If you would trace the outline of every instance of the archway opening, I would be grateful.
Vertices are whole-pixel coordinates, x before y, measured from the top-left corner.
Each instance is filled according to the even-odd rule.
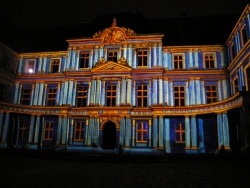
[[[103,144],[102,148],[105,149],[110,150],[114,150],[116,147],[116,127],[115,123],[114,123],[110,121],[106,122],[108,123],[105,123],[103,130],[103,138],[102,142]]]

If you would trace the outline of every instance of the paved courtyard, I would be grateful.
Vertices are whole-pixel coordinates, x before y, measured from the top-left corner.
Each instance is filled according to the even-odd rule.
[[[29,151],[0,151],[0,176],[1,187],[39,187],[73,187],[77,186],[86,187],[200,187],[250,187],[250,162],[249,158],[240,156],[226,156],[222,157],[216,156],[168,156],[164,155],[158,156],[126,155],[101,154],[61,153],[57,152]]]

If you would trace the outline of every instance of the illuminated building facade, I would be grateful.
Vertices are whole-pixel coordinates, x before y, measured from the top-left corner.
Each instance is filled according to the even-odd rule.
[[[96,33],[92,37],[67,40],[68,44],[68,51],[25,53],[17,53],[2,44],[0,52],[0,66],[1,70],[0,83],[0,148],[18,148],[77,151],[108,150],[115,150],[122,147],[125,152],[153,152],[160,150],[169,153],[212,153],[222,145],[229,151],[249,148],[249,136],[248,101],[246,100],[250,86],[249,40],[250,34],[250,7],[247,6],[227,41],[225,45],[163,46],[162,42],[163,34],[137,34],[131,29],[118,26],[115,19],[110,27]]]

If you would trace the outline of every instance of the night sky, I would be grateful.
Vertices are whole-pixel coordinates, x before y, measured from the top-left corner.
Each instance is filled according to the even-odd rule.
[[[21,1],[17,0],[1,0],[0,5],[0,23],[2,26],[0,32],[0,40],[14,49],[19,52],[66,50],[67,46],[66,40],[70,38],[86,37],[90,37],[96,32],[110,26],[113,17],[117,17],[118,26],[123,26],[133,29],[137,34],[158,33],[163,33],[165,36],[163,41],[164,45],[179,45],[214,44],[224,44],[226,40],[247,4],[249,0],[165,0],[156,0],[152,1],[142,0],[134,0],[120,1],[108,0],[104,1],[98,0],[85,1],[81,0],[71,0],[66,2],[57,0],[50,1],[46,0],[25,0]]]

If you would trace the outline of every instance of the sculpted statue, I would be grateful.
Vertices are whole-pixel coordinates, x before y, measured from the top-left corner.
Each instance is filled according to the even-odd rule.
[[[118,59],[118,63],[123,65],[127,65],[127,61],[126,60],[122,55],[121,58]]]
[[[104,57],[101,57],[98,62],[97,62],[95,66],[97,66],[101,65],[105,63],[105,61]]]

